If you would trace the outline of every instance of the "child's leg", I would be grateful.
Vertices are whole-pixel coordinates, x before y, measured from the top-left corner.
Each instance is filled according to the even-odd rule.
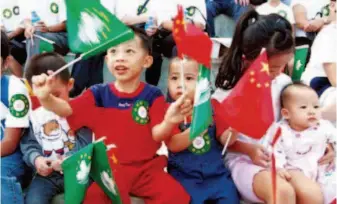
[[[8,160],[7,160],[3,158],[1,160],[1,190],[1,203],[16,203],[20,204],[24,202],[24,200],[20,182],[18,178],[22,177],[24,173],[24,165],[22,164],[16,164],[14,161],[12,165]]]
[[[31,183],[28,188],[28,190],[25,197],[25,203],[28,204],[47,204],[51,203],[53,197],[62,192],[63,189],[60,189],[57,184],[56,177],[43,177],[39,175],[36,175],[33,179]]]
[[[190,197],[181,185],[172,177],[168,174],[163,171],[166,162],[164,157],[157,157],[151,161],[146,164],[143,168],[142,172],[137,179],[131,189],[131,193],[136,196],[143,197],[146,204],[188,204],[190,200]]]
[[[253,203],[260,203],[264,201],[268,203],[272,203],[271,173],[264,168],[253,164],[249,158],[242,157],[242,158],[229,166],[231,171],[233,180],[237,188],[243,199]],[[289,183],[282,179],[278,178],[277,183],[278,186],[277,189],[278,192],[277,197],[283,199],[277,203],[295,204],[296,199],[294,190]]]
[[[272,182],[271,172],[269,171],[261,171],[255,175],[253,182],[253,189],[256,196],[267,202],[269,204],[273,203]],[[296,203],[296,199],[295,192],[293,188],[290,184],[290,183],[283,179],[277,176],[277,186],[276,203],[281,203],[294,204]]]
[[[291,180],[289,181],[294,188],[296,193],[297,199],[297,203],[300,204],[323,204],[324,200],[323,199],[323,195],[320,187],[319,184],[312,180],[306,176],[305,176],[303,172],[298,170],[290,170],[289,172],[291,176]]]

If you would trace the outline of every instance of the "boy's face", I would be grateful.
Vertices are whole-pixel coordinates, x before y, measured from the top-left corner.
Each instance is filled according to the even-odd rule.
[[[183,93],[183,91],[181,83],[181,61],[176,60],[178,61],[173,62],[169,68],[169,74],[168,87],[169,93],[171,97],[173,100],[177,100]],[[184,74],[184,82],[185,88],[188,93],[188,97],[193,101],[195,92],[198,75],[198,63],[195,61],[189,60],[185,62],[184,62],[183,66]]]
[[[139,80],[144,67],[145,68],[149,68],[152,65],[153,59],[145,50],[142,46],[141,39],[136,35],[134,39],[118,45],[109,49],[106,57],[108,69],[119,82],[132,82],[135,80]]]
[[[54,85],[53,83],[52,91],[52,95],[58,98],[60,98],[67,101],[69,100],[69,93],[70,91],[73,87],[74,80],[71,78],[67,83],[63,82],[60,78],[56,78]]]
[[[291,91],[291,95],[285,103],[285,107],[281,111],[283,117],[289,121],[289,124],[299,130],[303,130],[316,125],[321,118],[321,110],[319,104],[319,100],[318,96],[315,91],[307,88],[303,88],[293,87]]]
[[[273,56],[268,59],[269,67],[269,72],[272,79],[273,79],[282,73],[284,69],[288,62],[292,59],[293,55],[293,52],[288,52],[290,53],[286,53],[278,54]]]

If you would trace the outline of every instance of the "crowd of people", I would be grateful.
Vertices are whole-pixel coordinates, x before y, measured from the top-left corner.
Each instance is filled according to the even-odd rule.
[[[133,39],[110,48],[105,52],[75,63],[71,72],[67,69],[52,77],[53,73],[66,64],[64,55],[68,53],[66,6],[64,0],[1,0],[1,147],[1,203],[13,203],[42,204],[51,203],[52,199],[65,191],[61,163],[68,157],[94,140],[106,136],[105,144],[113,144],[117,147],[113,154],[119,160],[108,159],[123,203],[131,203],[130,196],[140,197],[145,203],[161,204],[244,203],[327,204],[336,202],[336,180],[335,157],[337,137],[336,124],[336,49],[336,0],[192,0],[169,1],[153,0],[100,0],[101,4],[121,21],[130,27],[135,34]],[[177,4],[183,5],[185,22],[194,24],[211,37],[216,38],[214,19],[221,13],[234,19],[236,24],[230,45],[221,58],[211,98],[213,122],[201,135],[191,141],[189,136],[199,68],[198,62],[191,58],[179,59],[173,36],[173,17],[177,14]],[[232,128],[222,118],[222,101],[226,99],[250,66],[259,56],[263,48],[267,52],[274,117],[274,122],[260,139],[255,139]],[[293,66],[295,46],[308,45],[309,51],[301,81],[293,81],[291,77],[297,66]],[[111,203],[110,199],[95,182],[90,182],[83,203]],[[157,86],[163,72],[163,58],[169,58],[166,97]],[[271,151],[275,152],[277,172],[276,201],[273,196],[271,166]],[[54,52],[45,52],[39,48],[45,39],[53,42]],[[103,84],[103,68],[105,64],[115,81]],[[278,127],[283,131],[273,151],[271,144]],[[158,155],[159,148],[167,149],[168,154]],[[223,147],[228,145],[226,155],[222,154]],[[145,72],[145,81],[140,80]],[[109,159],[112,153],[107,151]]]

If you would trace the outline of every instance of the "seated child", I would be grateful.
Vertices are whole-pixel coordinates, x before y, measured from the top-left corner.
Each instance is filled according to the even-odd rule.
[[[31,126],[31,131],[22,138],[21,145],[21,149],[23,153],[23,159],[29,167],[36,169],[37,173],[28,188],[25,198],[25,203],[30,204],[47,204],[51,202],[52,198],[56,195],[64,192],[64,186],[63,175],[60,174],[59,169],[60,160],[70,151],[74,150],[75,142],[75,137],[79,137],[80,140],[76,140],[77,149],[85,146],[91,142],[92,134],[90,130],[86,129],[82,129],[75,133],[70,128],[65,118],[60,117],[54,113],[47,110],[43,106],[37,107],[30,112]],[[55,71],[67,63],[63,59],[60,55],[53,53],[45,53],[43,54],[34,56],[30,61],[27,68],[26,73],[27,80],[31,85],[32,76],[47,73],[48,70]],[[64,70],[60,74],[56,75],[54,85],[51,89],[51,94],[64,100],[69,101],[68,96],[73,84],[73,81],[68,70]]]
[[[151,42],[144,31],[134,28],[135,38],[131,40],[110,48],[107,52],[106,60],[109,70],[117,80],[109,84],[93,86],[77,98],[68,102],[52,95],[50,90],[55,83],[55,79],[45,74],[33,77],[33,88],[41,103],[45,108],[54,112],[61,116],[65,116],[74,131],[84,126],[92,129],[97,137],[106,136],[106,142],[116,145],[115,155],[118,160],[117,164],[110,160],[115,179],[124,204],[130,203],[130,194],[144,199],[146,203],[187,204],[190,198],[181,185],[163,170],[167,163],[166,157],[155,155],[162,142],[169,137],[174,126],[183,120],[184,116],[192,109],[192,105],[185,95],[167,109],[164,97],[158,88],[141,82],[140,77],[144,68],[150,67],[152,63],[151,48]],[[112,203],[95,182],[88,189],[84,203]]]
[[[1,60],[0,64],[1,72],[1,101],[0,106],[1,132],[0,136],[1,168],[1,203],[23,203],[23,195],[20,183],[25,172],[25,167],[19,147],[19,143],[23,132],[23,128],[29,127],[29,114],[30,104],[28,92],[24,84],[17,77],[5,75],[2,73],[8,64],[10,51],[9,48],[9,41],[4,31],[1,31]]]
[[[230,176],[230,172],[225,166],[221,154],[223,146],[227,140],[227,136],[230,130],[226,124],[223,124],[214,117],[214,123],[201,135],[192,141],[189,140],[190,128],[185,129],[183,123],[176,127],[171,138],[166,141],[169,150],[168,171],[174,178],[182,184],[191,197],[191,203],[199,204],[203,203],[207,200],[219,203],[227,203],[234,204],[239,203],[239,196],[234,183]],[[171,62],[169,69],[168,90],[170,98],[175,102],[183,93],[181,82],[181,73],[180,69],[182,61],[175,57]],[[187,93],[191,100],[193,100],[198,76],[198,63],[193,60],[187,60],[184,64],[184,81]],[[229,144],[233,143],[237,138],[233,135]]]
[[[289,181],[296,191],[297,196],[301,196],[301,186],[306,186],[316,198],[314,203],[323,203],[323,196],[325,204],[331,203],[336,197],[336,172],[327,165],[323,165],[319,166],[318,161],[324,154],[328,144],[333,144],[334,148],[336,147],[337,133],[331,122],[321,119],[321,112],[319,104],[319,99],[317,94],[313,89],[306,85],[299,83],[295,83],[285,87],[281,94],[281,113],[284,119],[272,126],[266,136],[272,139],[277,127],[281,127],[282,133],[276,144],[275,153],[276,163],[280,176]]]

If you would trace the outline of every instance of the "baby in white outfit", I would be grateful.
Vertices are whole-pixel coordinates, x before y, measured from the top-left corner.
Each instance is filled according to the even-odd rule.
[[[276,144],[274,150],[278,172],[281,177],[289,181],[294,188],[297,196],[300,196],[300,192],[303,188],[312,190],[314,194],[317,194],[317,202],[328,204],[332,202],[336,197],[336,171],[330,167],[332,165],[319,165],[318,161],[324,154],[328,145],[332,145],[334,149],[336,148],[337,132],[333,125],[329,121],[321,120],[321,113],[319,105],[319,99],[315,91],[308,86],[296,83],[288,86],[284,89],[281,95],[281,113],[284,119],[273,125],[267,132],[267,142],[270,143],[278,127],[281,127],[281,135]],[[320,190],[314,190],[320,188]]]

